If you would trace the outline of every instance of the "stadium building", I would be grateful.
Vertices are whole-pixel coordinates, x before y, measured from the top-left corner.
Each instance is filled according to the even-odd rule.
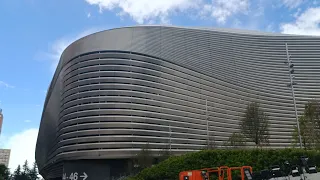
[[[249,102],[259,102],[269,117],[270,127],[270,148],[283,148],[291,145],[291,136],[296,120],[292,89],[286,85],[290,83],[288,62],[294,65],[294,92],[298,115],[303,111],[304,105],[309,99],[320,97],[320,37],[288,35],[228,29],[202,28],[189,28],[158,26],[138,26],[113,29],[96,33],[80,39],[71,44],[63,53],[47,93],[36,148],[36,159],[42,176],[48,179],[72,179],[76,172],[78,178],[89,180],[99,177],[110,178],[118,175],[129,168],[130,161],[147,142],[155,156],[161,150],[167,148],[174,154],[180,154],[205,148],[211,138],[218,147],[234,132],[239,131],[239,120]]]

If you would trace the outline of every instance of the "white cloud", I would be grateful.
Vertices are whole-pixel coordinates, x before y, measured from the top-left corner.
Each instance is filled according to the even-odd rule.
[[[25,123],[30,123],[32,121],[30,120],[24,120]]]
[[[247,13],[249,6],[249,0],[212,0],[212,2],[213,3],[204,5],[203,12],[200,13],[203,15],[205,15],[209,13],[209,14],[217,20],[217,22],[224,24],[226,22],[227,18],[235,14],[240,13]]]
[[[61,55],[66,48],[72,43],[77,40],[83,37],[98,31],[101,29],[99,28],[93,28],[86,30],[78,34],[73,35],[60,38],[53,42],[49,44],[49,48],[47,52],[43,52],[39,55],[41,59],[49,60],[51,62],[51,66],[50,69],[54,72],[59,62]]]
[[[320,30],[319,26],[320,20],[320,7],[316,8],[310,8],[305,11],[296,18],[295,22],[289,23],[285,23],[281,25],[280,26],[282,33],[289,34],[309,35],[320,35]]]
[[[37,137],[38,133],[38,129],[32,128],[33,129],[28,129],[21,132],[17,133],[12,136],[8,138],[1,137],[2,142],[3,140],[2,145],[7,149],[11,149],[10,159],[9,164],[10,171],[13,172],[16,168],[18,165],[22,165],[26,159],[27,160],[28,160],[30,166],[35,160],[35,150]]]
[[[0,87],[10,88],[14,88],[15,87],[3,81],[0,81]]]
[[[91,5],[98,5],[101,13],[104,10],[113,10],[120,7],[121,11],[117,14],[121,16],[126,15],[131,16],[135,21],[141,24],[155,19],[159,19],[163,23],[167,23],[169,14],[176,12],[181,12],[198,7],[199,4],[201,4],[202,0],[85,0]]]
[[[289,8],[291,9],[296,8],[303,3],[303,0],[282,0],[284,5]]]
[[[99,6],[99,12],[101,13],[105,10],[115,10],[120,9],[120,12],[116,13],[120,16],[128,15],[132,17],[134,21],[138,22],[139,24],[156,22],[154,21],[158,20],[162,23],[170,23],[169,16],[177,12],[182,12],[190,14],[189,12],[194,11],[200,12],[199,15],[206,18],[209,17],[214,18],[220,23],[224,23],[228,17],[232,16],[233,14],[246,12],[249,5],[249,0],[213,0],[210,2],[206,2],[203,0],[84,0],[91,5],[95,5]]]
[[[90,18],[91,17],[91,13],[87,13],[87,17]]]

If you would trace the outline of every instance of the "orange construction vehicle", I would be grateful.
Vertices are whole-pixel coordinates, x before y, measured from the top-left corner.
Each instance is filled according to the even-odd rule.
[[[252,167],[250,166],[235,167],[221,166],[222,167],[212,168],[208,168],[197,170],[193,170],[180,172],[179,176],[179,180],[239,180],[252,180]],[[237,179],[233,178],[232,177],[232,171],[240,171],[240,174]],[[210,178],[210,177],[213,173],[216,174],[217,178],[211,179]]]

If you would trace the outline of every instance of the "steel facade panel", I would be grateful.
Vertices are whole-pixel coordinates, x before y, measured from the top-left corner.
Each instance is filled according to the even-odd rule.
[[[61,177],[63,161],[81,159],[111,159],[132,158],[146,142],[150,142],[150,147],[155,151],[166,148],[171,137],[172,152],[177,154],[198,150],[206,146],[206,113],[208,113],[210,134],[216,141],[217,145],[221,145],[233,132],[239,131],[237,124],[248,103],[254,101],[259,101],[270,118],[270,148],[290,147],[293,128],[296,122],[290,89],[285,86],[289,82],[288,67],[283,63],[286,59],[285,43],[287,43],[295,67],[297,108],[300,113],[308,99],[320,97],[320,37],[297,36],[218,29],[203,29],[157,26],[139,26],[107,30],[87,36],[71,44],[63,53],[47,94],[39,132],[36,150],[36,159],[43,177],[54,177],[54,172]],[[208,112],[206,112],[206,100],[208,104]]]

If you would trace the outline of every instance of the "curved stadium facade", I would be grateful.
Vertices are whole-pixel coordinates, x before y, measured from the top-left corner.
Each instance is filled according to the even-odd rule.
[[[286,42],[288,46],[288,51],[295,66],[295,91],[298,113],[303,111],[304,104],[310,99],[320,97],[320,37],[300,36],[222,29],[204,29],[155,26],[139,26],[107,30],[87,36],[71,44],[63,53],[48,91],[44,107],[36,148],[36,158],[41,174],[47,179],[61,178],[72,162],[106,165],[110,177],[121,169],[148,142],[150,148],[155,154],[169,145],[172,153],[179,154],[206,148],[208,135],[219,146],[234,132],[239,131],[238,126],[239,119],[249,102],[258,101],[270,118],[270,147],[280,148],[290,146],[293,127],[296,123],[291,89],[287,87],[289,80],[288,65],[284,64],[287,59]]]

